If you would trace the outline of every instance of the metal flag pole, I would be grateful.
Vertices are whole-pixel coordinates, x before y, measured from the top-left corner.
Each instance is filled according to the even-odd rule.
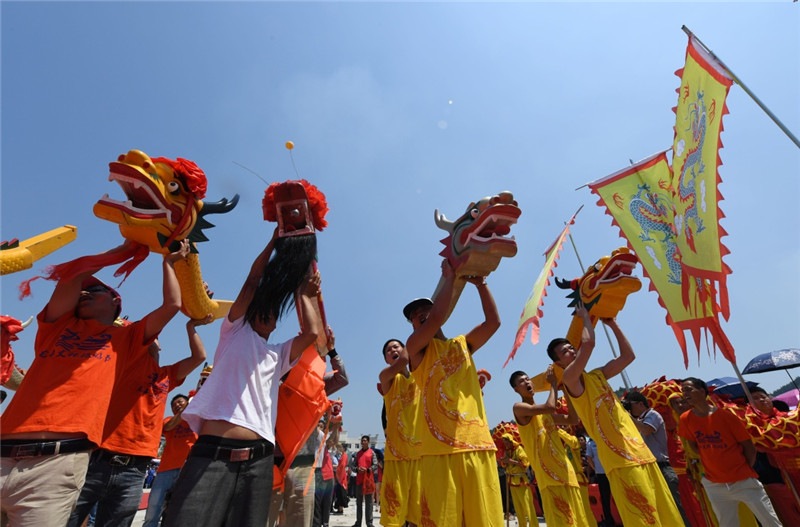
[[[681,29],[691,38],[692,38],[724,68],[731,77],[753,100],[773,121],[789,138],[799,149],[800,147],[800,141],[791,132],[755,95],[730,69],[725,63],[721,60],[693,33],[684,24]]]
[[[607,327],[601,322],[606,336],[608,340],[614,358],[618,358],[618,355],[614,345]],[[571,233],[568,233],[568,235],[577,259],[579,263],[581,270],[585,269],[582,262],[575,243]],[[626,390],[631,391],[631,385],[625,368],[621,372],[622,374],[622,379],[625,386]]]

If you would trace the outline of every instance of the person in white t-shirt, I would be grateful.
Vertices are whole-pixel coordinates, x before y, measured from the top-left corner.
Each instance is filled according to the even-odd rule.
[[[222,324],[212,372],[203,386],[183,413],[183,418],[199,436],[182,469],[166,512],[165,526],[267,525],[273,476],[273,451],[279,381],[299,359],[305,349],[314,343],[323,329],[312,303],[319,294],[320,274],[308,272],[295,294],[301,319],[307,322],[298,336],[281,344],[267,343],[280,314],[271,299],[255,298],[277,239],[274,235],[262,253],[257,257],[239,294]]]

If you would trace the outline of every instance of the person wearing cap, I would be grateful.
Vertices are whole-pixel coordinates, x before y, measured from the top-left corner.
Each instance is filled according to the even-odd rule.
[[[422,393],[420,417],[417,427],[419,443],[421,480],[425,482],[421,495],[422,523],[443,527],[462,525],[469,527],[500,527],[503,523],[503,509],[493,442],[487,422],[480,385],[472,355],[486,343],[500,326],[498,310],[484,277],[461,277],[477,287],[485,320],[466,334],[448,340],[442,332],[456,279],[454,271],[446,259],[442,263],[442,287],[434,302],[429,299],[415,299],[402,310],[414,331],[405,343],[409,356],[409,369]]]
[[[183,418],[199,436],[181,470],[166,511],[164,526],[267,525],[273,482],[273,456],[279,382],[299,360],[304,350],[315,343],[323,330],[320,318],[314,308],[320,289],[319,273],[306,269],[304,274],[298,272],[300,283],[294,294],[300,318],[305,322],[299,335],[283,343],[275,344],[268,342],[281,312],[274,299],[256,296],[265,272],[268,268],[278,234],[277,228],[266,247],[255,259],[240,291],[221,325],[219,342],[215,354],[213,371],[183,413]]]
[[[635,359],[633,348],[614,318],[605,318],[601,321],[614,332],[619,348],[619,355],[598,368],[586,373],[585,369],[595,346],[594,326],[585,305],[578,303],[574,314],[583,320],[581,341],[577,350],[567,338],[555,338],[548,344],[547,354],[557,367],[563,368],[562,383],[565,394],[589,435],[597,444],[599,457],[606,472],[621,520],[626,525],[659,525],[680,526],[683,521],[656,461],[631,418],[615,395],[608,382]]]
[[[209,314],[205,319],[189,320],[186,325],[190,351],[190,356],[168,366],[159,366],[159,341],[153,342],[147,351],[119,360],[120,366],[105,422],[102,442],[92,454],[85,482],[66,527],[79,527],[96,504],[96,525],[130,526],[140,505],[146,469],[153,458],[157,457],[160,444],[161,428],[169,391],[182,384],[184,378],[206,360],[206,350],[196,330],[197,326],[211,323],[214,317]]]
[[[407,523],[417,526],[420,522],[420,496],[421,486],[418,449],[420,442],[416,437],[416,428],[419,423],[418,415],[421,392],[408,369],[408,353],[402,342],[397,339],[390,339],[384,345],[382,351],[384,360],[387,365],[379,375],[380,386],[383,396],[385,412],[384,431],[386,439],[384,461],[383,482],[380,491],[382,504],[380,522],[384,527],[401,527]]]
[[[59,279],[48,303],[38,316],[38,329],[34,346],[36,356],[14,398],[0,420],[2,446],[1,508],[4,522],[14,526],[65,525],[85,479],[91,451],[103,441],[104,426],[116,376],[124,359],[145,353],[163,328],[180,309],[182,297],[172,264],[187,254],[188,246],[163,257],[163,300],[161,305],[141,320],[125,326],[114,323],[122,310],[120,294],[93,276],[101,267],[85,269],[71,277]],[[104,255],[126,251],[129,245],[127,241]]]
[[[545,518],[551,525],[570,525],[583,526],[596,525],[594,516],[587,516],[588,500],[584,501],[574,465],[570,461],[567,449],[559,434],[558,426],[570,426],[578,423],[578,417],[571,411],[567,414],[556,414],[557,402],[557,381],[551,364],[546,373],[546,379],[550,386],[547,401],[543,404],[535,404],[534,399],[534,390],[532,382],[525,372],[517,371],[510,376],[509,381],[512,388],[521,398],[512,408],[524,449],[532,461],[532,468],[535,474]]]

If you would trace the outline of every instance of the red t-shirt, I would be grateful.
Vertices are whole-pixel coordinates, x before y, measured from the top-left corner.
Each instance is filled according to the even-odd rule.
[[[177,381],[177,363],[166,367],[160,367],[151,355],[146,351],[137,356],[133,356],[121,362],[106,419],[101,447],[114,452],[132,455],[157,457],[162,428],[161,424],[167,402],[168,392],[181,384],[183,380]]]
[[[45,432],[73,433],[77,436],[84,435],[97,445],[101,443],[105,420],[115,380],[118,356],[131,356],[146,350],[150,342],[143,343],[145,320],[122,327],[104,325],[93,319],[84,320],[75,317],[73,312],[67,313],[54,322],[44,322],[44,310],[37,316],[38,326],[34,347],[36,355],[20,387],[0,420],[3,435]]]
[[[739,418],[725,409],[718,409],[706,417],[697,416],[691,409],[681,415],[678,431],[680,436],[688,440],[697,442],[700,458],[706,472],[706,478],[715,483],[732,483],[749,478],[756,478],[757,474],[748,464],[743,452],[740,442],[752,439]]]
[[[159,467],[158,472],[181,468],[187,457],[191,448],[196,441],[198,437],[192,430],[187,422],[181,419],[178,425],[174,428],[168,431],[163,431],[162,434],[166,440]],[[172,419],[167,417],[163,421],[163,426]]]

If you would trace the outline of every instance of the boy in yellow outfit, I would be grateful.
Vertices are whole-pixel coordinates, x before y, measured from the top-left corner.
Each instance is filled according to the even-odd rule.
[[[528,375],[520,371],[514,372],[509,380],[512,387],[521,396],[522,401],[514,404],[513,410],[523,444],[533,462],[532,467],[535,473],[545,517],[548,524],[579,527],[596,526],[593,516],[587,517],[578,480],[558,431],[557,425],[577,425],[578,419],[572,411],[567,415],[554,413],[556,409],[556,378],[551,365],[546,372],[546,379],[551,386],[547,401],[543,404],[535,404],[533,397],[534,389]]]
[[[483,277],[462,278],[475,285],[478,291],[485,320],[467,334],[450,339],[444,337],[441,327],[445,321],[456,277],[446,259],[442,264],[442,287],[434,302],[428,299],[416,299],[405,306],[403,313],[415,329],[407,341],[410,371],[422,393],[417,435],[422,444],[419,449],[421,478],[424,483],[421,495],[421,527],[501,527],[503,523],[502,503],[493,443],[486,418],[482,395],[472,354],[485,344],[499,327],[500,321],[495,303]]]
[[[380,524],[386,527],[400,527],[408,523],[409,527],[415,527],[420,521],[420,499],[419,448],[422,444],[416,437],[420,391],[408,369],[408,354],[402,342],[396,339],[391,339],[384,344],[383,351],[384,360],[389,365],[380,372],[379,379],[384,401],[386,419],[384,423],[384,431],[386,439],[384,458],[383,483],[381,487],[381,507]]]
[[[516,443],[511,434],[503,434],[502,438],[505,450],[504,456],[500,460],[501,465],[505,467],[507,479],[518,521],[519,527],[538,526],[538,522],[535,511],[531,489],[528,484],[527,468],[530,464],[527,454],[522,445]]]
[[[567,339],[555,339],[548,344],[547,353],[554,363],[564,369],[562,379],[564,390],[587,431],[597,444],[599,457],[606,471],[620,516],[626,527],[658,525],[681,526],[683,522],[676,505],[652,454],[628,414],[624,409],[609,385],[608,380],[619,373],[636,358],[632,348],[614,318],[601,320],[612,330],[618,342],[620,355],[599,368],[586,373],[585,369],[595,345],[593,324],[585,307],[579,303],[575,313],[583,319],[582,341],[577,351]]]

